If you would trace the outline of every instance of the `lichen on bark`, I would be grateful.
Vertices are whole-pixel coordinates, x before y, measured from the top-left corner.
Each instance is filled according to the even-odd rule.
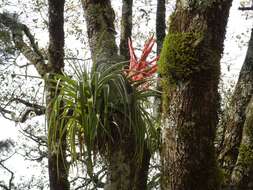
[[[106,0],[97,2],[93,1],[82,0],[82,4],[84,9],[85,18],[87,23],[87,30],[88,36],[93,62],[98,64],[103,62],[106,63],[110,62],[114,63],[119,61],[118,50],[115,39],[115,28],[114,26],[115,14],[111,6],[110,1]]]

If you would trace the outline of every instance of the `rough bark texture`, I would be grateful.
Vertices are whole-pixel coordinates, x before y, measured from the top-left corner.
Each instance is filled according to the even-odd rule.
[[[162,75],[163,81],[163,110],[164,114],[163,131],[163,148],[162,152],[163,170],[163,178],[162,189],[181,190],[218,190],[220,185],[219,172],[216,162],[214,146],[214,142],[216,127],[218,120],[218,114],[219,100],[218,87],[220,71],[220,60],[223,49],[223,43],[225,35],[225,30],[232,0],[216,1],[185,1],[177,0],[176,9],[170,18],[170,23],[169,32],[165,39],[159,63],[159,69]]]
[[[64,68],[64,6],[65,0],[48,0],[49,8],[49,51],[48,53],[49,57],[48,69],[49,67],[48,78],[46,82],[46,88],[47,114],[49,120],[52,109],[52,103],[53,98],[58,95],[55,92],[54,83],[50,82],[54,77],[55,74],[61,74]],[[68,179],[68,167],[66,157],[66,150],[67,146],[66,139],[66,134],[63,134],[62,138],[62,142],[59,146],[59,152],[55,151],[51,145],[49,138],[48,157],[48,164],[49,174],[50,190],[68,190],[70,187]],[[51,127],[56,127],[48,125],[49,132]]]
[[[115,28],[114,26],[115,14],[111,6],[110,0],[82,0],[82,3],[86,20],[88,33],[89,43],[91,50],[92,58],[93,62],[97,64],[104,63],[114,63],[119,61],[118,50],[115,39]]]
[[[151,156],[151,153],[146,144],[144,146],[142,161],[140,167],[136,173],[137,176],[135,182],[136,186],[136,190],[146,190],[147,188],[148,175]]]
[[[225,133],[224,139],[219,156],[219,161],[226,174],[226,184],[228,184],[230,180],[231,174],[235,166],[239,152],[240,144],[242,140],[242,136],[244,128],[246,116],[246,112],[245,111],[252,97],[253,91],[253,30],[252,30],[247,52],[246,57],[244,63],[240,72],[239,78],[234,91],[229,108],[228,108],[224,126],[226,128]]]
[[[157,0],[156,20],[156,31],[157,49],[157,54],[159,57],[162,47],[163,41],[165,37],[166,33],[165,32],[166,28],[165,17],[166,9],[166,5],[165,0]],[[162,107],[161,98],[159,97],[155,97],[154,106],[154,113],[156,118],[160,118],[161,117]],[[157,90],[162,91],[162,88],[159,80],[157,83]],[[160,73],[159,76],[160,78]]]
[[[231,185],[235,187],[237,188],[235,189],[252,190],[253,188],[253,98],[251,98],[251,100],[245,112],[246,114],[246,118],[244,123],[243,130],[242,138],[239,150],[239,153],[236,164],[233,170],[231,177]]]
[[[104,188],[106,190],[115,190],[119,189],[122,190],[135,189],[135,179],[136,167],[135,161],[133,158],[133,146],[130,146],[129,139],[125,139],[125,143],[121,141],[111,146],[106,159],[108,163],[108,171],[107,180],[106,184]]]
[[[129,60],[130,58],[129,52],[128,49],[128,38],[131,37],[132,33],[132,10],[133,0],[123,0],[122,3],[123,3],[122,8],[121,26],[120,45],[120,55],[124,56],[125,60]]]
[[[165,4],[166,6],[165,0],[157,0],[157,4],[156,19],[156,31],[157,47],[157,55],[159,55],[161,51],[164,38],[165,38],[166,32],[165,34],[166,27],[165,18],[166,8]]]
[[[119,141],[115,136],[114,141],[118,143],[113,143],[109,146],[107,154],[105,158],[108,165],[108,170],[107,181],[105,187],[106,190],[138,190],[145,190],[147,181],[148,168],[149,164],[148,153],[144,152],[142,166],[138,166],[137,162],[134,156],[135,146],[133,136],[129,131],[124,131],[129,127],[123,122],[120,129],[122,134],[124,134]],[[124,56],[119,55],[115,39],[114,20],[114,13],[109,0],[82,0],[83,7],[88,31],[89,45],[90,45],[93,63],[97,65],[103,63],[110,64],[125,60],[123,51],[121,54]],[[129,29],[130,20],[126,29]],[[127,1],[124,3],[130,3],[132,1]],[[129,4],[127,9],[131,9]],[[132,17],[128,17],[129,20]],[[128,38],[125,35],[124,38]]]
[[[147,190],[147,183],[149,164],[150,159],[151,155],[149,149],[145,143],[143,150],[143,157],[136,156],[136,146],[134,134],[130,132],[128,127],[130,123],[126,123],[121,114],[116,116],[115,115],[116,121],[120,127],[120,133],[125,135],[120,135],[118,129],[115,130],[115,125],[113,128],[113,123],[111,128],[113,136],[113,140],[109,146],[107,151],[105,154],[106,161],[108,165],[107,183],[104,188],[106,190]]]

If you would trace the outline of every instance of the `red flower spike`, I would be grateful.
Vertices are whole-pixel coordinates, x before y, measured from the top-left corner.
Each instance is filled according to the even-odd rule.
[[[140,58],[138,62],[137,57],[134,51],[134,49],[132,45],[132,42],[130,38],[128,40],[128,44],[130,57],[130,61],[129,68],[126,70],[125,71],[126,75],[132,79],[134,81],[142,80],[152,76],[157,70],[157,65],[156,63],[159,58],[159,56],[155,57],[153,60],[149,61],[147,61],[147,59],[152,50],[153,47],[155,43],[155,40],[153,36],[150,38],[149,38],[145,44]]]
[[[154,74],[157,70],[157,67],[159,66],[155,65],[151,67],[151,68],[147,73],[147,77],[149,77]]]
[[[130,55],[130,60],[133,60],[131,61],[137,62],[137,58],[135,54],[134,49],[132,46],[132,43],[130,38],[128,38],[128,43]]]
[[[141,58],[143,59],[147,57],[151,51],[153,46],[155,42],[155,40],[153,38],[153,37],[149,40],[148,41],[145,45],[143,50]]]

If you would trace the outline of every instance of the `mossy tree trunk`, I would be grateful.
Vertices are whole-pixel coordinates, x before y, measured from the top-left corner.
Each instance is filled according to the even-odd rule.
[[[175,11],[170,18],[169,32],[164,41],[159,64],[159,69],[162,75],[163,97],[163,111],[162,158],[163,170],[162,189],[179,190],[218,190],[220,185],[220,178],[215,156],[214,141],[218,117],[219,98],[218,87],[220,72],[220,61],[223,50],[223,44],[228,15],[232,0],[216,1],[187,1],[177,0]]]
[[[132,0],[127,0],[123,1],[123,14],[121,32],[121,45],[119,54],[115,39],[115,33],[114,20],[115,15],[113,9],[112,9],[110,0],[82,0],[82,4],[86,21],[88,32],[89,43],[91,50],[92,58],[94,65],[105,64],[113,64],[121,61],[125,61],[128,57],[127,38],[131,36],[132,24],[131,17],[132,7]],[[140,166],[134,156],[135,150],[135,146],[133,136],[130,132],[124,132],[125,128],[127,128],[126,124],[122,124],[120,128],[120,133],[124,134],[121,138],[117,140],[118,137],[114,137],[114,142],[109,145],[108,152],[104,153],[105,160],[108,166],[107,181],[104,189],[109,190],[127,190],[131,189],[142,190],[146,189],[149,162],[149,160],[150,155],[144,151],[142,165]]]
[[[224,124],[225,130],[223,143],[220,149],[219,161],[225,173],[225,185],[237,185],[236,181],[232,179],[232,184],[231,179],[232,173],[239,173],[233,170],[238,170],[238,163],[241,163],[241,155],[240,151],[244,148],[239,148],[244,146],[245,142],[244,138],[249,139],[243,136],[247,134],[245,127],[249,124],[246,124],[246,120],[248,116],[247,116],[245,111],[248,106],[251,99],[252,99],[253,85],[253,29],[251,32],[251,37],[248,46],[247,54],[239,76],[231,101],[230,105],[226,113],[227,114],[224,120]],[[248,141],[248,144],[253,142],[253,141]],[[253,182],[251,179],[251,183]],[[252,146],[253,144],[249,145]],[[236,177],[234,176],[232,178]]]
[[[49,14],[49,45],[48,56],[49,60],[48,65],[48,77],[46,81],[46,95],[47,111],[48,121],[50,118],[51,112],[53,108],[51,103],[55,96],[58,96],[55,92],[55,83],[51,82],[55,74],[61,74],[64,68],[64,6],[65,0],[49,0],[48,2],[49,6],[48,10]],[[49,174],[50,190],[69,190],[70,186],[68,179],[68,166],[66,158],[66,152],[67,146],[66,137],[66,133],[63,133],[61,139],[62,137],[61,143],[58,147],[60,151],[55,151],[55,149],[50,146],[50,140],[49,138],[48,155],[48,164]],[[62,130],[58,126],[57,138],[60,138],[59,132]],[[48,122],[49,123],[48,130],[50,131],[51,128],[49,120]]]

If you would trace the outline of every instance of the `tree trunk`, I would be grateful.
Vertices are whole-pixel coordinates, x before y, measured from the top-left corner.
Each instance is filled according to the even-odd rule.
[[[57,96],[57,91],[55,94],[55,90],[54,83],[50,81],[53,79],[55,74],[61,74],[64,67],[64,0],[48,0],[49,6],[49,61],[48,65],[49,69],[48,76],[48,80],[46,80],[46,87],[47,115],[49,120],[52,109],[52,105],[51,103],[55,96]],[[49,138],[48,155],[48,164],[49,174],[50,190],[68,190],[70,187],[68,179],[68,166],[66,158],[66,151],[67,145],[66,138],[66,134],[67,133],[63,134],[61,143],[59,149],[61,151],[56,151],[51,145]],[[48,128],[49,132],[51,127],[49,122]],[[59,134],[57,134],[57,138],[61,138]],[[58,133],[60,133],[60,128]]]
[[[238,159],[239,149],[242,140],[246,117],[246,113],[245,111],[252,97],[253,85],[253,28],[251,32],[251,37],[248,46],[247,54],[240,73],[239,78],[234,91],[231,101],[231,103],[227,111],[225,121],[224,128],[225,126],[225,132],[224,139],[219,156],[219,161],[221,165],[225,172],[225,184],[229,184],[230,182],[231,175]]]
[[[225,34],[225,30],[231,4],[231,0],[217,1],[209,1],[202,4],[198,1],[185,1],[177,0],[176,9],[170,18],[170,23],[169,32],[165,39],[159,63],[159,69],[162,75],[163,81],[163,111],[164,115],[163,124],[163,140],[162,154],[163,170],[162,189],[179,190],[218,190],[220,187],[219,171],[216,162],[214,143],[216,128],[218,121],[218,114],[219,100],[218,87],[220,72],[220,62]]]
[[[123,61],[128,57],[127,38],[131,36],[132,22],[131,20],[132,0],[125,0],[123,10],[122,30],[121,35],[121,47],[120,56],[118,53],[118,48],[115,41],[114,12],[111,6],[110,0],[89,0],[91,1],[82,0],[83,9],[87,25],[89,42],[93,61],[94,64],[98,65],[102,63],[111,64]],[[124,126],[127,126],[123,123],[121,126],[121,134],[125,134],[120,141],[118,140],[111,144],[105,158],[108,168],[107,183],[106,181],[105,189],[110,190],[127,190],[131,189],[136,190],[145,190],[147,185],[147,181],[150,153],[146,148],[144,152],[141,166],[138,166],[138,163],[134,157],[135,147],[133,136],[128,132],[124,133]]]
[[[109,154],[106,159],[107,159],[108,163],[108,169],[107,182],[104,189],[107,190],[124,190],[135,189],[135,178],[136,180],[135,174],[137,170],[136,160],[133,159],[133,151],[134,153],[133,147],[129,146],[129,142],[124,143],[126,144],[118,144],[110,147]]]
[[[157,55],[159,55],[161,51],[164,38],[165,38],[166,32],[165,34],[166,26],[165,20],[166,8],[165,4],[166,6],[165,0],[157,0],[157,4],[156,17],[156,31],[157,47]]]
[[[13,15],[5,13],[0,14],[0,23],[9,28],[12,34],[13,39],[12,39],[15,46],[26,58],[34,66],[41,78],[45,79],[46,91],[46,99],[47,109],[46,113],[49,119],[52,108],[51,103],[56,94],[55,93],[54,83],[50,83],[50,79],[53,79],[53,75],[56,73],[60,74],[64,67],[63,56],[64,58],[64,34],[63,27],[64,19],[63,15],[64,5],[64,0],[49,0],[49,39],[50,43],[49,48],[49,63],[47,64],[45,63],[45,59],[39,49],[40,49],[29,29],[25,24],[19,22]],[[63,138],[62,143],[59,148],[62,150],[61,154],[56,154],[49,145],[48,150],[48,164],[49,176],[50,190],[69,190],[68,171],[66,157],[66,145],[65,133],[62,138]],[[29,39],[29,44],[24,40],[24,36]],[[50,125],[48,130],[50,131]]]
[[[115,14],[111,6],[110,0],[82,0],[82,3],[84,11],[84,15],[86,20],[89,44],[91,51],[92,59],[94,64],[107,63],[115,63],[119,61],[118,48],[116,44],[115,37],[115,28],[114,26]]]
[[[235,187],[237,188],[235,189],[252,190],[253,188],[253,98],[251,98],[251,100],[245,112],[246,113],[246,117],[243,128],[242,140],[240,145],[239,152],[239,153],[236,164],[233,170],[231,177],[231,185]]]
[[[120,55],[124,56],[125,60],[130,60],[130,57],[128,49],[128,38],[131,37],[132,33],[132,10],[133,0],[123,0],[122,3],[123,3],[122,8],[121,26],[120,44]]]
[[[166,5],[165,0],[157,0],[156,20],[156,30],[157,48],[157,55],[159,56],[161,52],[162,46],[166,33],[165,34],[166,26],[165,20],[166,12]],[[159,119],[161,116],[162,108],[161,97],[155,97],[154,104],[154,113],[155,117]],[[158,91],[162,91],[162,87],[161,86],[160,81],[157,82],[157,87],[156,87]],[[161,77],[160,74],[157,76]]]
[[[147,145],[145,142],[143,153],[142,162],[141,160],[141,164],[138,168],[137,166],[138,170],[136,171],[137,179],[135,181],[136,186],[136,190],[146,190],[147,188],[148,177],[149,171],[150,161],[151,157],[151,153],[147,146]]]

